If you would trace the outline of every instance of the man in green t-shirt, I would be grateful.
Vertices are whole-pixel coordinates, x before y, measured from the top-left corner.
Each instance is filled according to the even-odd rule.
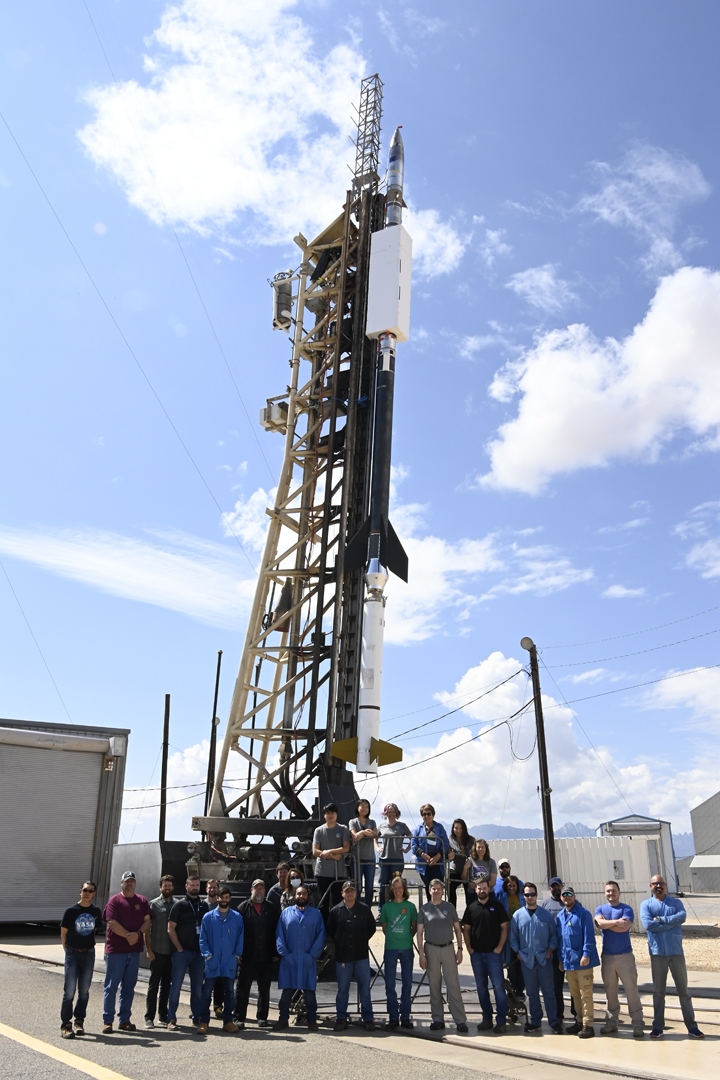
[[[386,1025],[387,1029],[394,1030],[400,1026],[411,1029],[414,1025],[410,1018],[413,962],[413,939],[417,925],[417,909],[409,899],[407,883],[398,873],[392,880],[389,891],[391,898],[383,905],[380,916],[380,924],[385,935],[385,948],[384,961],[386,994],[389,1019]],[[398,960],[401,968],[401,999],[399,1010],[396,988],[396,975]]]

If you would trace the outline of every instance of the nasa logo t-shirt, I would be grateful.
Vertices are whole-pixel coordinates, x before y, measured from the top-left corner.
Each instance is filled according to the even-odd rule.
[[[84,908],[79,902],[65,911],[61,924],[67,931],[66,944],[71,948],[79,950],[86,950],[94,948],[96,932],[100,931],[102,913],[100,909],[92,904]]]

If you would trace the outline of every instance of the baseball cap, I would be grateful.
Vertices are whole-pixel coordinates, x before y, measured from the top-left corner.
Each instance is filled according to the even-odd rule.
[[[136,874],[132,871],[127,871],[122,874],[121,883],[131,880],[136,881]]]
[[[264,879],[260,878],[256,878],[256,879],[252,881],[252,883],[251,887],[253,888],[258,885],[265,885]]]
[[[550,878],[549,883],[550,886],[554,885],[552,884],[556,884],[563,885],[562,881],[560,877],[555,876],[555,877]]]
[[[575,896],[575,890],[570,886],[564,886],[562,892],[562,896]]]
[[[343,883],[341,891],[344,892],[350,889],[357,890],[357,887],[354,881],[348,879]]]

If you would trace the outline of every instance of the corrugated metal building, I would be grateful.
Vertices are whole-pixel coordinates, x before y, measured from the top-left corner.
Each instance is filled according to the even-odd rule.
[[[690,811],[694,843],[696,853],[690,865],[693,892],[710,893],[720,892],[720,791]]]
[[[129,730],[92,726],[0,720],[0,874],[6,886],[0,894],[0,922],[59,922],[64,908],[77,901],[81,883],[92,878],[98,885],[98,904],[104,904],[109,894],[112,849],[118,838]]]
[[[626,836],[634,838],[644,837],[647,845],[648,862],[650,873],[645,882],[646,895],[649,895],[649,885],[650,877],[661,873],[666,881],[669,894],[676,894],[679,889],[671,827],[670,822],[639,815],[630,815],[600,824],[596,831],[596,836]]]

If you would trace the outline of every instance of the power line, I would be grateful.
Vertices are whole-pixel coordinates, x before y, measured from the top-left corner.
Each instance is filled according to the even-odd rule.
[[[543,651],[547,651],[557,649],[579,647],[592,644],[603,643],[607,641],[620,640],[628,637],[635,636],[671,626],[699,617],[705,614],[720,610],[720,605],[718,605],[694,614],[653,627],[624,634],[584,642],[561,645],[546,646],[542,646]]]
[[[34,633],[27,617],[17,594],[7,573],[4,563],[0,559],[0,566],[7,581],[9,587],[13,595],[31,636],[64,709],[71,723],[72,721],[69,711],[57,685],[37,639]]]
[[[553,665],[554,668],[558,668],[572,666],[583,666],[597,663],[601,663],[640,655],[696,640],[707,636],[711,636],[720,632],[720,628],[714,630],[669,643],[626,654],[622,654],[614,656],[579,662],[566,663]]]
[[[720,664],[716,664],[690,669],[686,671],[632,685],[574,699],[565,700],[565,704],[569,704],[581,701],[585,701],[626,691],[671,680],[704,671],[708,671],[720,668]],[[554,705],[548,706],[546,710],[554,708],[562,707],[559,702]]]
[[[270,475],[272,482],[275,478],[257,435],[255,426],[250,419],[249,414],[215,327],[172,220],[170,216],[161,190],[130,117],[123,104],[124,110],[144,159],[146,166],[160,197],[167,222],[171,229],[207,320],[242,407],[256,443]],[[115,86],[119,89],[119,84],[95,23],[87,4],[86,0],[82,0]]]
[[[253,572],[257,572],[255,567],[230,522],[183,439],[134,351],[65,227],[8,123],[4,115],[0,111],[0,117],[50,209],[112,322],[154,397],[202,482],[220,513],[227,527],[245,556]]]
[[[436,703],[432,705],[409,711],[402,714],[397,714],[392,717],[382,718],[381,723],[389,723],[395,720],[419,714],[423,712],[442,707],[452,700],[466,696],[464,694],[456,693],[454,694],[448,694],[445,701]],[[489,683],[479,688],[480,692],[484,690],[492,684]]]
[[[470,705],[490,694],[512,680],[525,669],[521,668],[512,675],[496,685],[468,701],[462,705],[450,710],[431,720],[406,730],[406,731],[393,735],[393,738],[400,738],[405,735],[431,725],[466,708]]]

